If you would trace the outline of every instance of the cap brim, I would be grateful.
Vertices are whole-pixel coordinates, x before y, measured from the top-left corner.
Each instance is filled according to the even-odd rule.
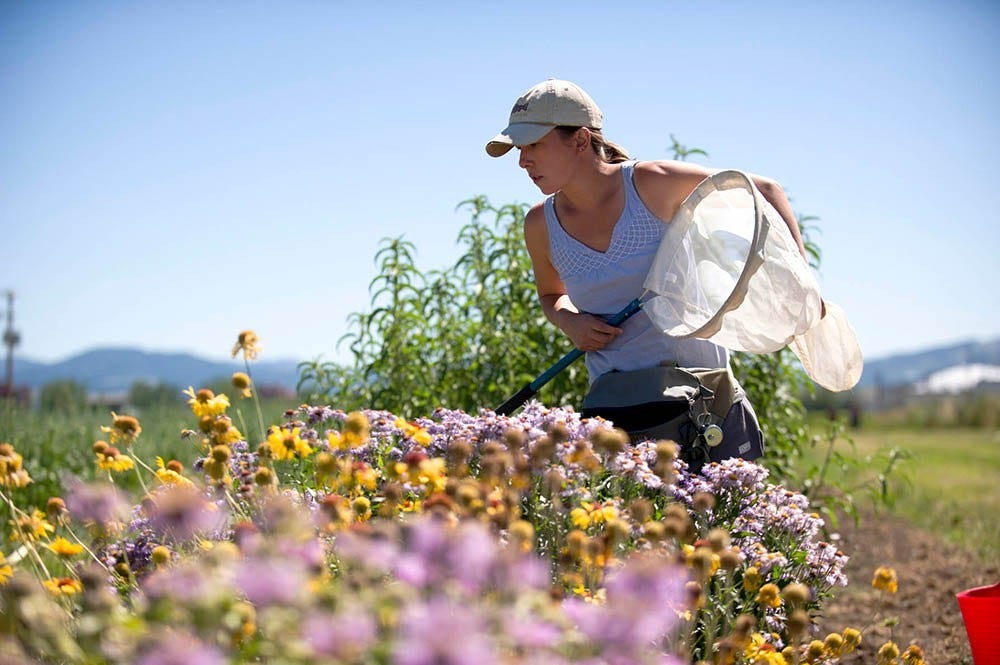
[[[554,125],[531,123],[516,123],[510,125],[490,141],[486,146],[486,152],[493,157],[499,157],[505,154],[513,147],[527,145],[538,141],[553,129]]]

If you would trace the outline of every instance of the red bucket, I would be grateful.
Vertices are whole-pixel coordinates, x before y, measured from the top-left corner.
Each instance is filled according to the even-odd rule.
[[[968,635],[972,655],[975,665],[1000,665],[1000,583],[995,585],[968,589],[957,594],[957,598]]]

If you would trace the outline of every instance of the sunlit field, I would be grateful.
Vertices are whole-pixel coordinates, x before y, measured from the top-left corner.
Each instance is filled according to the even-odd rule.
[[[834,444],[834,450],[854,461],[851,465],[830,464],[829,478],[847,487],[866,484],[876,491],[884,487],[879,477],[890,451],[899,450],[899,460],[885,480],[884,486],[889,504],[879,509],[892,511],[919,527],[952,542],[990,562],[1000,560],[1000,534],[995,517],[1000,509],[1000,432],[985,428],[916,428],[882,423],[870,418],[860,429],[845,429],[845,435]],[[806,451],[802,465],[821,465],[827,450],[825,443],[818,443],[815,448]],[[810,420],[812,430],[817,433],[825,431],[828,425],[818,416]],[[871,506],[870,498],[859,495],[854,498]]]

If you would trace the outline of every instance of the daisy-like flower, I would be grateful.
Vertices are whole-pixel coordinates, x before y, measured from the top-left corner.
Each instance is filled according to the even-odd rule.
[[[13,572],[12,566],[8,563],[4,554],[0,551],[0,586],[4,586],[12,576]]]
[[[427,430],[414,423],[409,422],[401,418],[396,418],[394,425],[406,439],[410,439],[419,445],[425,447],[429,445],[433,439]]]
[[[226,410],[230,405],[228,397],[223,394],[215,395],[213,391],[203,388],[195,392],[191,386],[182,393],[189,397],[188,404],[190,405],[195,416],[202,418],[206,416],[212,417],[224,414]]]
[[[10,534],[11,540],[23,542],[35,542],[43,538],[47,538],[49,534],[54,532],[54,526],[48,522],[44,513],[36,508],[33,510],[31,515],[24,514],[14,519],[8,520],[12,527],[13,527]]]
[[[243,397],[248,398],[252,396],[251,387],[252,383],[249,375],[243,372],[235,372],[231,378],[231,382],[234,389]]]
[[[56,596],[71,596],[81,592],[82,588],[80,581],[74,578],[65,577],[55,578],[43,581],[43,584],[48,591]]]
[[[901,659],[905,665],[925,665],[924,652],[922,648],[915,644],[911,644],[901,655]]]
[[[157,456],[156,461],[157,466],[156,475],[161,482],[166,485],[193,486],[192,481],[185,477],[175,468],[171,468],[171,465],[165,464],[162,457]]]
[[[112,446],[107,446],[102,452],[96,452],[96,462],[98,469],[114,472],[125,472],[134,469],[134,462],[130,457],[122,455],[119,450]]]
[[[744,651],[745,662],[755,665],[787,665],[785,659],[772,643],[767,642],[762,634],[758,633],[753,633],[750,638],[750,642]]]
[[[283,460],[308,457],[313,451],[310,445],[300,437],[300,428],[294,427],[291,431],[273,427],[269,431],[267,440],[275,460]]]
[[[896,570],[890,567],[883,566],[876,569],[872,581],[872,587],[886,592],[892,594],[896,593],[898,588],[898,580]]]
[[[70,558],[84,551],[83,546],[71,542],[63,537],[58,537],[44,546],[61,558]]]
[[[618,517],[618,510],[612,505],[608,503],[600,504],[588,501],[583,501],[580,507],[573,509],[570,514],[571,521],[574,526],[581,529],[585,529],[592,524],[603,524]]]
[[[253,330],[246,330],[239,333],[237,341],[234,345],[232,351],[232,357],[235,358],[242,351],[246,360],[256,360],[259,355],[261,349],[258,336]]]
[[[27,485],[33,481],[25,469],[23,469],[23,458],[14,448],[9,442],[0,443],[0,487],[10,487],[19,488]]]
[[[112,412],[112,424],[110,427],[106,426],[102,426],[101,430],[108,434],[111,443],[114,444],[121,442],[127,446],[132,444],[141,433],[142,429],[139,420],[133,416],[121,415]]]

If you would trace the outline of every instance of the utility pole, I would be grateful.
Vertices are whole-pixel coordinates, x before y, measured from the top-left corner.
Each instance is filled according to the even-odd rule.
[[[13,397],[13,356],[14,348],[20,341],[20,335],[13,329],[14,315],[14,292],[11,290],[6,290],[7,307],[6,314],[6,326],[3,338],[4,345],[6,346],[6,367],[4,395]]]

